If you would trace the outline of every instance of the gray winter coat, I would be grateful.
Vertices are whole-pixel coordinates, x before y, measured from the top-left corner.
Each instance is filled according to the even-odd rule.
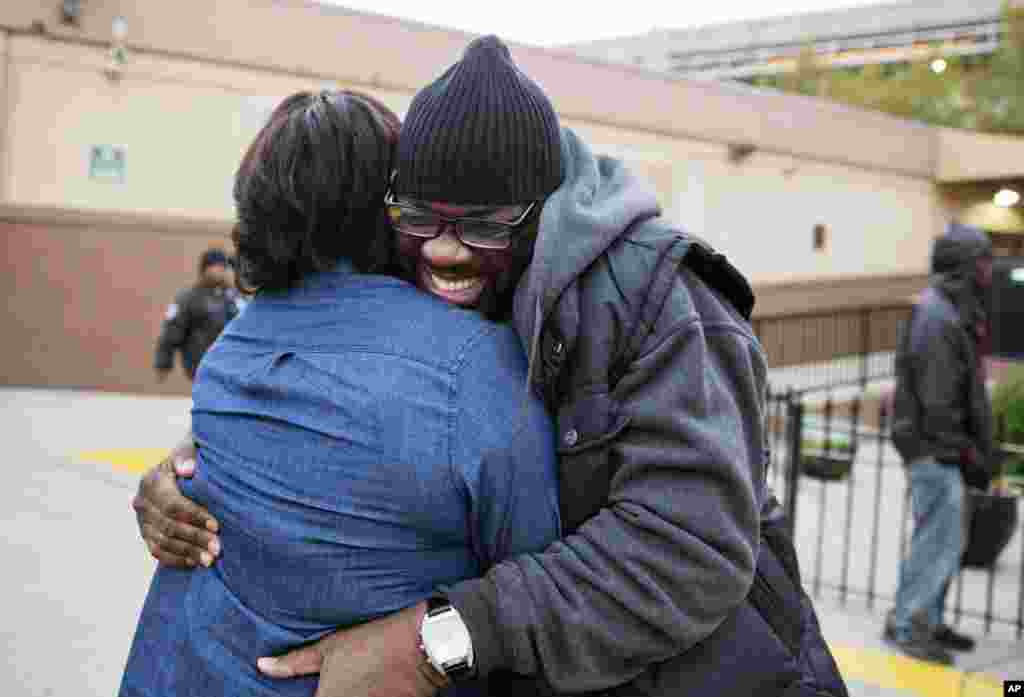
[[[568,130],[563,139],[565,182],[545,203],[533,262],[516,291],[515,325],[531,358],[532,387],[542,393],[557,419],[564,524],[570,533],[541,553],[520,556],[494,566],[485,577],[459,583],[446,591],[470,628],[479,668],[484,675],[498,668],[540,677],[560,693],[600,690],[632,680],[706,639],[746,597],[754,577],[761,507],[766,498],[763,417],[767,375],[763,353],[748,324],[734,308],[684,266],[664,289],[650,286],[661,264],[679,265],[679,235],[660,219],[654,195],[617,160],[596,156]]]
[[[979,257],[992,254],[991,243],[983,231],[953,223],[946,233],[934,242],[932,257],[933,279],[917,303],[902,337],[896,359],[897,384],[894,396],[893,441],[906,463],[929,456],[950,465],[966,467],[965,478],[977,480],[991,475],[986,469],[992,450],[991,412],[978,356],[975,333],[976,323],[985,319],[984,296],[975,281],[975,262]],[[971,471],[966,452],[972,449],[977,453],[977,471]]]

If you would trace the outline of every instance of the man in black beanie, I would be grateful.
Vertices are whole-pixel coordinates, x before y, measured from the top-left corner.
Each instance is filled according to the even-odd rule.
[[[563,180],[561,133],[557,115],[546,94],[513,63],[508,49],[497,37],[489,36],[472,41],[461,60],[416,95],[403,123],[388,213],[397,232],[395,247],[405,274],[424,289],[458,305],[476,308],[493,317],[509,318],[514,289],[532,255],[541,205]],[[440,235],[439,224],[447,214],[464,220],[450,228],[454,235]],[[408,205],[427,202],[427,206]]]
[[[167,308],[155,352],[154,367],[159,381],[164,381],[173,367],[175,354],[180,352],[184,371],[190,380],[194,379],[201,358],[213,343],[226,325],[239,311],[238,296],[233,286],[232,275],[228,257],[222,249],[210,247],[199,258],[197,283],[188,288],[181,290]]]
[[[257,663],[262,673],[279,679],[320,672],[318,697],[428,695],[470,676],[491,677],[490,694],[723,695],[846,695],[846,691],[799,581],[792,547],[776,502],[767,489],[764,420],[766,361],[749,323],[754,300],[748,283],[719,253],[663,220],[654,193],[619,161],[594,154],[572,131],[562,128],[545,93],[517,67],[504,43],[490,35],[471,42],[460,61],[416,95],[406,117],[387,205],[401,272],[429,294],[514,324],[530,360],[530,388],[543,398],[557,421],[563,538],[543,551],[500,562],[484,575],[440,590],[429,600],[385,618],[328,636],[316,644]],[[195,513],[193,526],[154,520],[167,535],[194,546],[198,539],[216,553],[211,517]],[[147,510],[168,509],[141,487]],[[526,684],[509,680],[516,673],[533,679]]]

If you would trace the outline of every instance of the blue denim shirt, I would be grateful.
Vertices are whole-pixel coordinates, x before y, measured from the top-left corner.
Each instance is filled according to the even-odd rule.
[[[220,520],[223,552],[213,568],[185,571],[159,566],[144,605],[121,688],[121,696],[314,695],[316,678],[273,682],[256,672],[257,657],[277,654],[316,639],[335,628],[356,624],[416,603],[440,586],[480,574],[506,556],[540,550],[560,535],[553,430],[541,403],[526,396],[526,362],[514,331],[447,304],[392,278],[355,274],[343,265],[337,271],[313,275],[289,293],[260,293],[203,358],[193,390],[193,430],[200,447],[196,478],[182,482],[186,494],[208,509]]]

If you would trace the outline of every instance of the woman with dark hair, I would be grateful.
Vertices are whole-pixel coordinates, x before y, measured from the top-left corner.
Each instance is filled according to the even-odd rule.
[[[234,231],[240,283],[256,296],[204,357],[194,382],[192,424],[200,462],[196,477],[180,483],[185,494],[218,516],[224,548],[215,565],[193,571],[158,566],[144,605],[120,690],[120,696],[314,695],[316,678],[274,682],[257,671],[256,660],[314,641],[332,631],[418,604],[437,588],[480,574],[504,556],[541,549],[560,534],[551,423],[539,401],[523,397],[527,366],[515,332],[429,295],[394,277],[367,273],[387,266],[390,234],[382,213],[399,127],[398,117],[372,98],[349,92],[292,95],[275,110],[242,159],[233,189],[239,219]],[[458,694],[482,694],[483,687],[470,681]]]
[[[312,272],[331,270],[340,258],[349,259],[359,272],[379,271],[387,263],[390,229],[383,215],[382,204],[401,124],[397,116],[377,100],[357,92],[294,93],[278,106],[243,157],[237,173],[233,192],[238,219],[232,234],[240,264],[239,279],[245,289],[281,290],[293,285]]]

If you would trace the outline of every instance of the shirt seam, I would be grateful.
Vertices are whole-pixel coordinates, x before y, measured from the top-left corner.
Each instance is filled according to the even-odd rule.
[[[454,375],[456,371],[456,364],[459,359],[459,355],[446,362],[431,362],[414,353],[403,352],[399,350],[391,351],[386,351],[373,347],[361,345],[330,346],[318,345],[298,345],[287,343],[278,343],[259,351],[244,351],[248,354],[270,354],[282,352],[292,352],[309,355],[329,355],[336,356],[347,353],[355,353],[368,355],[385,356],[402,358],[421,365],[443,370],[450,375]],[[231,351],[231,347],[226,347],[222,350]],[[236,334],[234,338],[239,338]]]
[[[458,398],[462,372],[467,363],[472,350],[477,345],[487,336],[493,336],[497,331],[497,326],[484,325],[476,332],[465,340],[457,352],[453,363],[452,378],[449,390],[449,407],[447,449],[448,475],[454,490],[460,490],[459,483],[455,475],[454,448],[454,442],[456,437],[458,414]]]

